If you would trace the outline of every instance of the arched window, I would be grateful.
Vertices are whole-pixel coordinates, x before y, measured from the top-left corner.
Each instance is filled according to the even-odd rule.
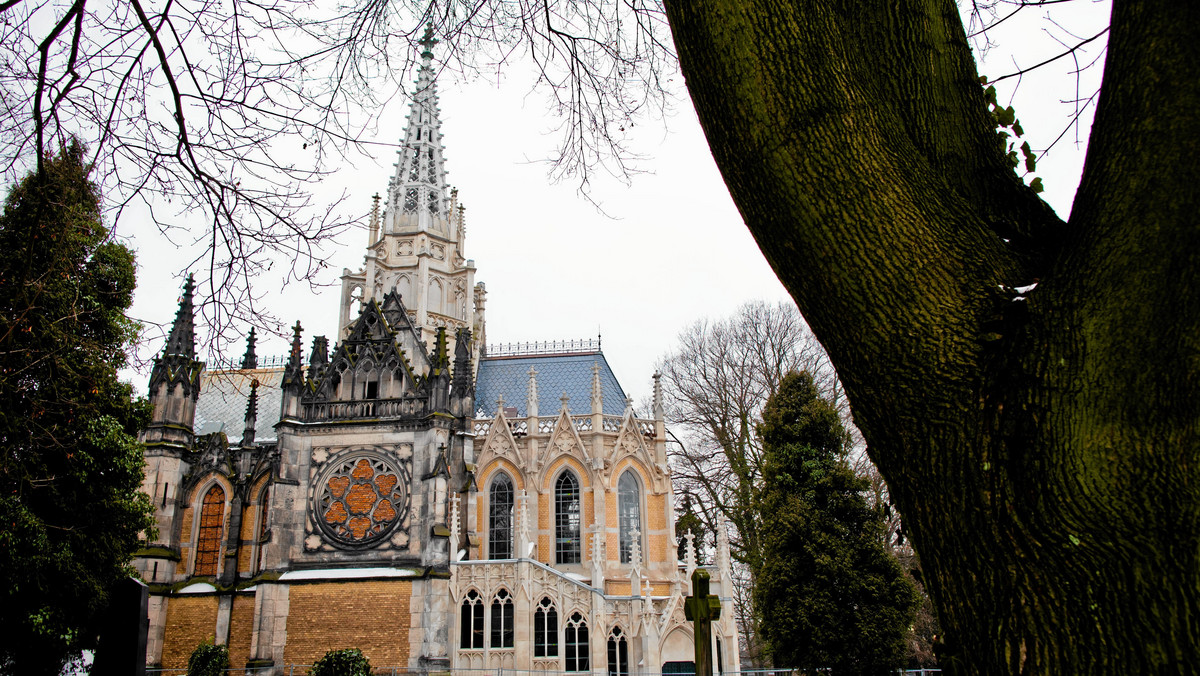
[[[587,624],[581,615],[577,612],[571,615],[566,625],[564,633],[565,665],[565,671],[572,672],[589,671],[589,655],[590,649]]]
[[[581,559],[580,526],[580,495],[578,481],[572,473],[568,471],[562,473],[556,482],[555,493],[556,512],[555,514],[556,564],[579,563]]]
[[[258,528],[255,542],[254,557],[252,563],[252,573],[258,573],[263,569],[264,548],[268,535],[269,504],[270,486],[264,487],[260,495],[258,511]]]
[[[608,676],[628,676],[629,671],[628,656],[628,643],[620,627],[614,627],[608,638],[607,646],[608,658]]]
[[[513,509],[514,501],[512,480],[506,474],[501,473],[493,480],[489,493],[488,552],[488,559],[513,559]]]
[[[483,600],[476,590],[470,590],[464,599],[461,607],[460,630],[460,649],[484,649],[484,613]]]
[[[642,530],[640,515],[640,492],[638,482],[632,470],[623,473],[618,483],[619,527],[619,550],[621,563],[629,563],[632,559],[632,551],[635,534],[640,539]]]
[[[514,644],[514,609],[512,597],[507,590],[501,589],[494,598],[491,605],[491,635],[490,648],[512,648]]]
[[[194,575],[201,576],[215,576],[218,572],[220,544],[222,538],[225,496],[223,489],[215,483],[204,496],[202,503],[196,549]]]
[[[535,609],[534,618],[534,657],[558,657],[558,624],[556,608],[548,597],[544,597]]]

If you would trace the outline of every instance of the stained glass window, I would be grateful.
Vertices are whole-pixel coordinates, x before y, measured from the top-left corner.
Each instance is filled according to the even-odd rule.
[[[201,509],[199,530],[197,541],[194,574],[198,576],[214,576],[218,574],[218,564],[223,525],[225,494],[220,486],[214,484],[204,496]]]
[[[581,559],[580,526],[580,495],[577,478],[569,471],[562,473],[556,483],[555,494],[556,511],[555,516],[556,560],[557,564],[579,563]]]
[[[632,471],[626,471],[621,477],[618,483],[619,521],[619,550],[621,563],[629,563],[632,558],[632,548],[636,532],[639,538],[642,530],[640,518],[640,492],[638,482]]]
[[[350,457],[330,465],[320,484],[315,496],[314,515],[325,535],[335,542],[352,546],[367,545],[385,537],[406,517],[408,508],[407,475],[403,468],[380,456],[371,455]]]
[[[507,474],[500,473],[492,483],[489,493],[488,559],[513,559],[513,508],[514,504],[513,485]]]

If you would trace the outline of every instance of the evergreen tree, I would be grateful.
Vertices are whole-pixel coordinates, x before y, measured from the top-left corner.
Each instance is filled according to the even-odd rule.
[[[755,577],[754,595],[760,637],[774,665],[810,668],[831,667],[836,675],[880,673],[900,665],[905,655],[904,639],[919,601],[917,591],[882,542],[883,513],[868,506],[863,494],[867,483],[853,474],[843,454],[845,432],[834,407],[820,396],[809,374],[793,373],[782,380],[779,390],[767,403],[759,430],[764,446],[764,479],[758,500],[763,548],[762,564]]]
[[[134,255],[124,246],[112,241],[101,221],[97,188],[88,180],[83,148],[74,143],[12,189],[0,220],[0,419],[0,637],[0,673],[55,674],[82,650],[93,647],[110,586],[132,572],[128,564],[142,533],[153,529],[149,499],[141,492],[143,460],[135,434],[149,419],[149,404],[133,398],[131,387],[116,378],[138,327],[125,316],[135,285]]]

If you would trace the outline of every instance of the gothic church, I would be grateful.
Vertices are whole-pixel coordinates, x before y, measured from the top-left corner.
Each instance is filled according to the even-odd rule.
[[[195,352],[191,279],[186,286],[166,345],[148,381],[154,419],[143,436],[147,466],[144,488],[156,507],[159,540],[140,551],[134,565],[151,590],[147,664],[182,668],[198,642],[228,644],[233,666],[286,674],[290,665],[310,664],[331,648],[360,647],[375,666],[417,671],[498,668],[601,675],[692,671],[692,631],[682,608],[697,557],[689,534],[679,561],[660,392],[656,382],[652,417],[638,417],[595,341],[539,344],[512,349],[485,348],[484,285],[475,281],[475,262],[463,258],[464,212],[446,182],[430,41],[427,37],[399,160],[384,203],[373,210],[363,270],[344,273],[336,342],[317,335],[305,351],[298,323],[286,362],[259,365],[252,329],[240,368],[207,369]],[[715,669],[738,671],[738,638],[731,611],[713,626]],[[729,543],[721,540],[711,569],[714,591],[731,607]]]

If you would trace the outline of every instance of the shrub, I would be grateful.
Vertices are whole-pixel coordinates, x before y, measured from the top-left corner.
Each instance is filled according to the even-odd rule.
[[[215,645],[209,641],[205,641],[197,646],[189,658],[187,672],[187,676],[223,676],[230,667],[228,648],[224,645]]]
[[[315,662],[309,672],[309,676],[371,676],[371,666],[366,656],[357,648],[331,650]]]

